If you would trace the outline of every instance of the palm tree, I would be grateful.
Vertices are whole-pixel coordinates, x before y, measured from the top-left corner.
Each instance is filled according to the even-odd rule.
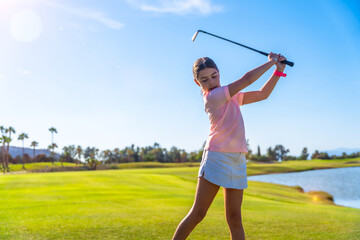
[[[112,151],[114,151],[114,156],[115,154],[114,159],[116,164],[118,164],[118,160],[120,157],[120,149],[118,148],[116,148]]]
[[[56,128],[52,127],[50,128],[49,129],[50,133],[51,131],[52,137],[52,143],[53,144],[49,145],[48,150],[52,150],[50,155],[51,155],[53,165],[54,163],[54,149],[57,148],[58,146],[54,143],[53,136],[55,132],[57,135],[57,131]],[[56,145],[56,147],[54,146]]]
[[[75,149],[75,145],[70,145],[68,146],[64,146],[63,149],[63,157],[65,157],[65,162],[71,163],[72,161],[73,163],[74,157],[75,157],[77,153]],[[63,158],[61,163],[63,167]]]
[[[25,133],[23,133],[19,135],[18,140],[22,140],[23,144],[22,149],[22,157],[23,169],[25,169],[24,156],[24,140],[28,138],[28,135]]]
[[[9,155],[7,150],[5,161],[5,166],[4,171],[5,173],[5,168],[7,172],[11,171],[9,169],[8,157]],[[11,138],[8,137],[4,135],[2,137],[3,141],[3,145],[5,145],[7,142],[8,146],[11,141]]]
[[[110,162],[112,157],[112,153],[111,150],[106,150],[102,151],[102,156],[104,157],[103,162],[105,164],[107,160],[110,164]]]
[[[5,166],[4,157],[4,153],[1,158],[2,166],[4,174],[5,172]],[[1,144],[2,142],[4,147],[5,142],[3,138],[5,136],[1,136],[0,138],[0,142]],[[4,149],[3,146],[2,148]]]
[[[4,135],[5,129],[3,126],[0,126],[1,137],[0,139],[1,139],[0,143],[3,143],[1,149],[2,156],[1,158],[4,174],[5,172],[5,141],[4,137],[7,137]]]
[[[69,159],[70,154],[69,151],[69,147],[64,146],[63,149],[64,153],[63,154],[67,162]],[[61,166],[63,166],[63,162],[62,158],[60,158],[61,160]]]
[[[84,154],[86,161],[88,164],[91,170],[96,170],[97,166],[99,162],[98,160],[99,156],[99,149],[98,149],[94,147],[92,148],[88,147],[85,151],[85,154]]]
[[[35,159],[35,149],[38,145],[38,142],[34,141],[31,142],[31,147],[33,147],[33,159]]]
[[[97,148],[95,148],[95,156],[98,160],[100,156],[100,150]]]
[[[8,162],[9,156],[9,145],[12,140],[11,137],[11,133],[14,133],[15,135],[15,130],[14,128],[10,126],[8,129],[5,129],[5,132],[10,134],[9,135],[9,136],[6,142],[7,142],[7,150],[6,161],[7,171],[9,172]]]
[[[76,159],[74,159],[77,153],[76,154],[76,150],[75,145],[69,145],[68,148],[70,158],[69,161],[71,162]]]
[[[56,143],[54,143],[48,146],[48,150],[50,151],[52,162],[54,165],[54,155],[55,157],[54,150],[55,148],[59,148],[58,147]]]
[[[49,129],[50,133],[51,131],[52,137],[52,144],[54,144],[53,138],[53,134],[56,133],[57,135],[57,131],[56,128],[52,127],[50,128]]]
[[[83,150],[81,146],[79,144],[76,149],[76,152],[78,156],[78,161],[76,161],[76,163],[77,165],[79,161],[80,163],[81,156],[83,152]]]

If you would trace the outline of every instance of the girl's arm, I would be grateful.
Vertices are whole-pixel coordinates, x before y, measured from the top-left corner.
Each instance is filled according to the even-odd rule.
[[[271,52],[268,57],[269,61],[266,63],[248,72],[242,77],[236,81],[228,85],[229,89],[230,96],[232,97],[237,93],[248,86],[254,82],[268,70],[274,65],[277,63],[276,59],[277,55]]]
[[[280,77],[273,74],[270,78],[263,86],[259,91],[245,92],[244,95],[243,101],[243,105],[260,101],[267,99],[273,90],[277,83]],[[287,59],[282,56],[279,56],[277,63],[276,61],[276,66],[277,66],[276,70],[283,73],[285,66],[286,65],[279,62]]]

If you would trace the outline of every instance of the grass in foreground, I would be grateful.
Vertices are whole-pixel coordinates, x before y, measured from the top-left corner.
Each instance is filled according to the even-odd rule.
[[[197,178],[197,168],[162,168],[77,172],[65,172],[34,174],[6,175],[0,176],[0,239],[170,239],[177,225],[190,209],[193,202]],[[272,184],[249,181],[249,188],[245,190],[243,209],[243,220],[247,239],[360,239],[360,210],[330,205],[325,201],[314,202],[313,196],[299,192],[296,188]],[[229,239],[229,233],[224,214],[223,193],[220,191],[203,222],[201,222],[188,239]]]

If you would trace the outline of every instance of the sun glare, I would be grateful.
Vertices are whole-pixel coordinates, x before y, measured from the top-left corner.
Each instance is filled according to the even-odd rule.
[[[22,10],[13,15],[10,25],[11,34],[14,39],[21,42],[31,42],[37,39],[41,35],[42,29],[42,22],[39,16],[33,10],[27,9],[26,10]]]

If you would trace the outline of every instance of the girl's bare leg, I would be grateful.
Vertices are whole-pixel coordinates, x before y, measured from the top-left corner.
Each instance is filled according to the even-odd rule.
[[[243,190],[224,188],[224,197],[226,217],[227,221],[230,231],[232,240],[245,240],[245,233],[242,225],[241,208],[243,197]]]
[[[200,223],[205,216],[211,204],[220,187],[212,183],[201,177],[198,177],[198,183],[194,203],[191,209],[184,219],[180,223],[178,226],[172,239],[175,240],[181,240],[186,239],[191,232],[196,226],[199,222]]]

